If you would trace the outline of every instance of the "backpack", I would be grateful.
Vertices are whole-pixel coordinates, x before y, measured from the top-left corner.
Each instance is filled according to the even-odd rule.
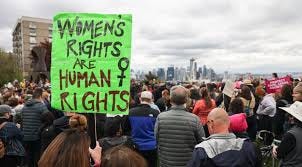
[[[250,116],[250,104],[251,100],[249,100],[248,103],[248,105],[244,107],[244,111],[245,111],[247,117]]]

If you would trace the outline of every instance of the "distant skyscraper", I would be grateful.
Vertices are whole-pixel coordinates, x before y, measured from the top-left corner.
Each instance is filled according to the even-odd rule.
[[[228,71],[224,71],[224,75],[223,78],[224,80],[228,80],[229,78]]]
[[[203,66],[202,74],[202,78],[205,79],[207,77],[207,73],[208,73],[206,65]]]
[[[180,68],[179,71],[179,75],[178,73],[179,77],[179,81],[186,81],[186,75],[187,77],[186,73],[187,75],[187,70],[184,68]]]
[[[199,67],[197,72],[196,77],[197,80],[202,78],[202,67]]]
[[[202,68],[202,67],[199,67],[198,71],[201,75],[203,71]]]
[[[180,71],[180,70],[177,66],[174,71],[174,77],[175,75],[174,79],[177,81],[181,80],[180,79],[180,75],[179,77]]]
[[[193,76],[193,80],[196,80],[197,78],[197,62],[194,62]]]
[[[174,68],[175,67],[171,66],[167,68],[167,81],[173,81],[174,79]]]
[[[190,61],[190,65],[189,69],[190,71],[189,78],[190,76],[189,80],[194,80],[194,66],[195,62],[194,64],[195,59],[193,58],[191,58]]]
[[[212,81],[215,80],[216,80],[216,75],[213,69],[211,67],[209,70],[208,68],[207,78]]]
[[[155,69],[153,69],[151,73],[154,75],[157,75],[157,70]]]
[[[159,80],[164,81],[165,79],[165,72],[164,68],[158,68],[157,72],[157,76]]]

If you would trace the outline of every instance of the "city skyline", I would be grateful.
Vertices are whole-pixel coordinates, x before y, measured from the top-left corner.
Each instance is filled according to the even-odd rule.
[[[144,71],[136,70],[132,69],[131,72],[132,73],[131,77],[137,79],[143,79],[146,77],[143,75],[150,73],[158,77],[158,80],[165,81],[187,81],[208,80],[217,80],[218,75],[216,73],[214,69],[205,65],[197,65],[196,59],[192,58],[191,58],[189,64],[190,62],[189,66],[183,67],[176,67],[173,65],[171,65],[166,68],[162,68],[162,67],[158,68],[154,68],[151,70]]]
[[[191,0],[183,2],[167,1],[163,2],[161,1],[143,2],[134,0],[130,2],[120,1],[103,2],[94,0],[87,2],[76,0],[70,3],[70,1],[64,0],[58,2],[36,1],[32,0],[22,1],[20,0],[12,1],[2,0],[0,4],[2,7],[0,14],[1,21],[0,28],[0,47],[8,51],[13,51],[12,36],[13,28],[18,18],[25,16],[37,17],[51,19],[59,12],[116,13],[129,13],[133,15],[132,57],[132,63],[131,67],[137,70],[144,70],[149,71],[155,68],[163,67],[166,68],[171,64],[181,67],[186,67],[188,58],[196,58],[197,64],[205,64],[213,68],[219,73],[226,71],[237,73],[251,72],[256,73],[289,72],[297,72],[301,71],[301,66],[298,62],[302,62],[302,40],[299,36],[302,32],[302,17],[301,13],[302,5],[302,1],[296,0],[291,1],[273,0],[262,1],[258,0],[254,1],[225,1],[217,0],[205,1]]]

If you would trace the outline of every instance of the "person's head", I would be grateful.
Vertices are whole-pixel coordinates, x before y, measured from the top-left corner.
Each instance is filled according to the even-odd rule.
[[[293,95],[293,89],[291,85],[287,84],[286,84],[282,86],[281,91],[281,97],[285,99],[290,102],[292,102],[293,98],[292,93]]]
[[[101,166],[104,167],[146,167],[148,166],[146,161],[141,155],[127,147],[123,146],[116,146],[105,152],[103,156],[102,157]]]
[[[299,79],[298,80],[297,78],[293,80],[293,87],[298,86],[296,85],[300,82]]]
[[[10,115],[12,111],[10,107],[10,106],[3,104],[5,105],[0,105],[0,118],[3,119],[9,119],[10,117]]]
[[[172,105],[183,105],[187,102],[188,94],[187,89],[182,86],[178,85],[176,86],[174,86],[171,88],[170,99]]]
[[[42,96],[43,90],[42,88],[36,88],[33,93],[32,97],[33,99],[37,99],[42,100]]]
[[[258,87],[260,84],[260,83],[259,79],[254,79],[252,82],[254,88]]]
[[[190,98],[195,100],[199,100],[201,97],[198,89],[192,88],[194,89],[190,89]]]
[[[51,125],[55,119],[55,117],[52,112],[49,111],[44,113],[41,115],[41,122],[46,125]]]
[[[168,90],[166,89],[162,91],[162,97],[166,99],[167,100],[171,99],[170,98],[170,94]]]
[[[206,83],[206,86],[209,92],[214,92],[216,87],[216,84],[212,83],[208,83],[207,85]]]
[[[47,91],[43,91],[42,95],[42,99],[45,100],[49,101],[47,100],[49,100],[49,96],[50,96],[48,92]]]
[[[152,102],[153,98],[153,96],[151,92],[149,91],[144,91],[141,93],[140,100],[141,104],[150,104]]]
[[[13,107],[13,108],[17,106],[19,104],[19,100],[18,99],[14,97],[10,97],[8,100],[7,104],[11,107]]]
[[[251,100],[252,99],[251,92],[249,87],[245,85],[243,85],[241,89],[241,97],[242,97],[247,100]]]
[[[117,115],[118,116],[112,117],[114,118],[106,119],[106,120],[104,128],[105,134],[109,136],[109,137],[113,137],[118,136],[118,137],[122,135],[122,119],[121,117]]]
[[[209,94],[208,89],[206,87],[202,87],[200,90],[200,93],[201,99],[204,99],[207,107],[210,108],[212,107],[212,103],[211,98]]]
[[[230,122],[229,117],[227,113],[224,109],[220,108],[214,108],[209,114],[207,118],[207,124],[209,132],[210,135],[215,134],[225,134],[229,133],[229,128]]]
[[[302,82],[299,82],[295,88],[293,90],[293,95],[292,93],[293,99],[293,101],[301,101],[302,103]]]
[[[7,90],[6,92],[5,90],[3,97],[3,101],[6,103],[7,102],[9,98],[13,96],[13,91],[9,90]]]
[[[26,94],[31,95],[33,95],[33,90],[31,89],[27,89],[26,92]]]
[[[255,95],[261,98],[265,96],[266,93],[264,89],[261,85],[260,85],[256,87],[255,91]]]
[[[229,106],[229,107],[228,111],[234,114],[243,113],[244,111],[244,106],[243,101],[239,98],[238,97],[233,100],[231,102]]]
[[[290,114],[293,119],[293,122],[300,127],[302,127],[302,102],[300,101],[296,101],[288,107],[278,107],[281,109],[285,111],[289,114]]]
[[[278,78],[278,77],[277,73],[272,73],[272,77],[274,78]]]
[[[70,124],[72,128],[62,132],[54,139],[44,152],[42,156],[39,161],[38,165],[42,167],[64,167],[68,166],[77,167],[89,167],[90,165],[89,151],[90,141],[90,136],[82,129],[86,129],[87,125],[87,121],[85,117],[86,116],[78,115],[76,117],[72,117]]]
[[[204,83],[203,82],[200,86],[200,88],[206,87],[208,86]]]
[[[252,81],[248,79],[245,79],[242,84],[242,87],[244,85],[249,87],[253,87]]]

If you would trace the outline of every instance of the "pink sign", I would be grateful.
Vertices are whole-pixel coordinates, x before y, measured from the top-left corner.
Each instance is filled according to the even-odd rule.
[[[291,81],[289,76],[285,77],[271,80],[265,80],[266,89],[267,93],[274,93],[280,91],[283,85],[287,84],[291,84]]]

